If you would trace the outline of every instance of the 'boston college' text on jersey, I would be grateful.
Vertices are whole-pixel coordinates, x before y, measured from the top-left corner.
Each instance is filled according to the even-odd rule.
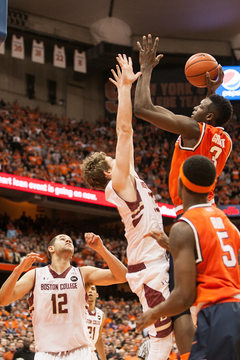
[[[95,307],[94,311],[92,313],[87,307],[86,310],[86,317],[87,329],[88,327],[90,337],[93,342],[94,346],[95,345],[97,341],[99,336],[99,332],[103,319],[103,311],[98,308]]]
[[[86,293],[82,277],[79,268],[75,268],[71,266],[61,274],[57,274],[49,265],[44,267],[35,269],[35,285],[29,300],[30,310],[33,325],[36,350],[44,352],[62,352],[72,350],[84,346],[88,346],[94,349],[94,347],[89,336],[86,324],[85,311],[85,299]]]

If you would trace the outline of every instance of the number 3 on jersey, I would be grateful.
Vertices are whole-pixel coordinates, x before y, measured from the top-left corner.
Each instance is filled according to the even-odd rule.
[[[95,336],[95,328],[96,327],[88,326],[89,334],[91,339],[94,340]]]
[[[210,149],[210,153],[214,154],[212,156],[212,161],[215,167],[217,166],[217,160],[222,152],[223,151],[221,147],[214,145],[216,146],[212,146]]]

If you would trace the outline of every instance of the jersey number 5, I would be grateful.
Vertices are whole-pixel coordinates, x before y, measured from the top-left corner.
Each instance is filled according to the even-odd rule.
[[[227,244],[228,245],[224,245],[223,240],[228,238],[228,233],[225,231],[221,232],[217,232],[218,237],[220,242],[221,247],[223,251],[223,252],[228,253],[228,255],[224,255],[222,256],[223,262],[226,267],[235,267],[237,263],[236,257],[233,249],[231,245]]]

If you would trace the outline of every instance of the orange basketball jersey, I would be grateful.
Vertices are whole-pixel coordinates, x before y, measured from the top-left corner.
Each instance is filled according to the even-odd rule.
[[[215,164],[216,168],[216,179],[210,192],[208,200],[213,202],[214,198],[214,194],[213,194],[217,178],[223,169],[230,153],[232,149],[232,142],[230,137],[222,128],[218,127],[214,127],[205,123],[199,123],[200,129],[201,134],[198,142],[193,148],[189,148],[182,146],[181,141],[181,136],[179,136],[176,142],[171,164],[171,168],[169,176],[169,190],[171,198],[173,203],[176,207],[176,211],[177,215],[183,212],[182,200],[178,196],[178,182],[179,170],[182,163],[188,158],[194,155],[202,155],[208,157]]]
[[[214,304],[219,302],[236,301],[240,301],[240,277],[238,261],[238,253],[240,246],[240,234],[237,228],[234,226],[223,212],[215,206],[208,203],[193,206],[189,208],[179,220],[188,223],[191,227],[194,233],[197,258],[196,257],[197,275],[197,297],[195,305],[199,305],[198,307]]]

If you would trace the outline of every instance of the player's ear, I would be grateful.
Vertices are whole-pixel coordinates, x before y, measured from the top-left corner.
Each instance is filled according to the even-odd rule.
[[[96,298],[100,297],[99,296],[98,292],[97,294],[96,292]]]
[[[52,254],[53,254],[54,250],[54,246],[52,245],[53,246],[49,246],[48,249],[49,253]]]
[[[104,173],[106,177],[106,178],[111,179],[112,171],[110,168],[109,170],[105,171],[104,172]]]
[[[215,117],[214,113],[211,112],[207,114],[206,119],[207,122],[212,122],[215,118]]]

